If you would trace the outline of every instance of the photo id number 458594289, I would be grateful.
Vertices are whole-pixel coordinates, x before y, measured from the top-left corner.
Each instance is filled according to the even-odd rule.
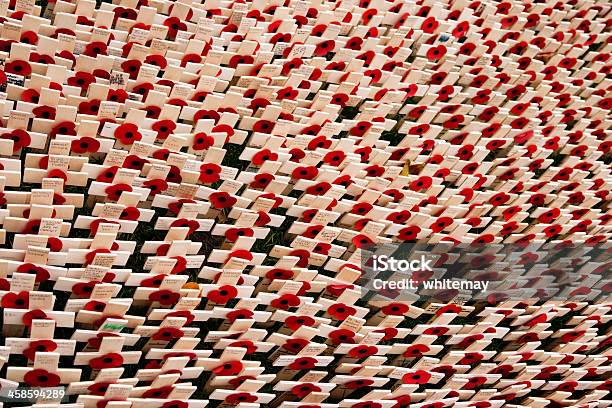
[[[9,387],[0,389],[0,401],[5,402],[32,402],[48,400],[53,400],[55,401],[64,399],[65,393],[65,387],[26,388],[7,388]]]

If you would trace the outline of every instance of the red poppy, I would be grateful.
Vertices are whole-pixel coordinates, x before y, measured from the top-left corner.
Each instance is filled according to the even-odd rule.
[[[128,96],[128,94],[125,90],[121,89],[110,89],[108,92],[107,96],[107,100],[110,101],[114,102],[123,103],[127,100]]]
[[[72,289],[72,293],[78,298],[89,298],[96,284],[101,283],[98,281],[91,281],[87,282],[79,282],[73,285]]]
[[[127,60],[121,63],[121,68],[124,72],[129,74],[129,78],[133,80],[137,78],[142,63],[141,61],[136,59],[131,59],[133,60]]]
[[[31,140],[30,135],[25,130],[19,129],[14,129],[9,133],[5,133],[0,135],[0,139],[9,140],[13,140],[13,152],[16,152],[23,148],[30,146]]]
[[[32,111],[36,118],[51,119],[55,119],[56,114],[56,110],[54,107],[45,105],[43,106],[39,106],[35,107]]]
[[[214,183],[220,180],[220,175],[222,168],[218,165],[214,163],[203,163],[200,167],[200,175],[199,179],[202,183],[209,184]]]
[[[215,375],[222,376],[232,376],[240,374],[243,369],[243,364],[239,361],[227,361],[221,365],[214,368],[212,371]]]
[[[134,190],[133,189],[130,185],[122,183],[120,184],[112,185],[105,188],[105,193],[107,194],[107,198],[110,200],[117,201],[121,196],[124,191],[131,192]]]
[[[268,173],[259,173],[261,174],[256,174],[253,181],[249,184],[249,186],[255,189],[263,189],[267,187],[275,178],[274,176]]]
[[[253,317],[253,313],[251,310],[245,309],[237,309],[239,310],[234,310],[230,312],[226,315],[226,318],[231,322],[233,322],[238,319],[249,319]]]
[[[99,111],[101,101],[98,99],[94,99],[90,101],[84,101],[80,103],[79,102],[78,111],[79,113],[88,115],[97,116]]]
[[[246,354],[249,355],[254,353],[257,351],[257,347],[252,341],[248,340],[239,340],[241,341],[236,341],[229,344],[228,347],[236,347],[245,348],[247,349]]]
[[[54,237],[49,237],[47,241],[47,244],[51,252],[61,252],[62,248],[63,248],[63,244],[61,239]],[[55,195],[53,204],[56,205],[61,205],[66,201],[57,200],[57,202],[62,202],[62,204],[57,204],[56,202]]]
[[[346,329],[338,329],[329,333],[328,336],[334,344],[339,344],[343,343],[354,344],[355,342],[355,333],[350,330]]]
[[[115,383],[109,382],[98,382],[100,383],[95,383],[87,387],[88,391],[93,395],[100,396],[104,396],[110,385]]]
[[[89,362],[90,367],[95,370],[100,370],[106,368],[111,368],[120,367],[123,363],[123,357],[118,353],[107,353],[105,355],[91,359]]]
[[[216,290],[210,291],[207,296],[208,299],[217,304],[226,304],[230,300],[236,298],[238,293],[237,289],[231,285],[223,285]]]
[[[190,203],[196,203],[196,201],[189,199],[180,199],[176,201],[169,204],[168,207],[169,210],[174,213],[177,214],[179,213],[183,205],[183,204]]]
[[[255,223],[255,225],[259,227],[263,227],[267,225],[271,222],[271,218],[269,215],[262,211],[258,211],[258,218]]]
[[[44,320],[48,319],[48,318],[45,312],[39,309],[35,309],[25,313],[22,318],[22,322],[26,327],[30,327],[32,323],[32,320],[41,319],[39,320]]]
[[[57,387],[61,382],[59,375],[50,372],[44,369],[34,369],[24,374],[24,382],[32,387]]]
[[[14,61],[7,62],[4,67],[4,72],[22,76],[28,76],[32,74],[32,69],[29,62],[21,60],[12,60]]]
[[[143,186],[150,189],[150,196],[154,196],[168,189],[168,184],[165,180],[161,179],[155,179],[153,180],[148,180],[143,183]]]
[[[274,161],[278,160],[278,154],[272,152],[268,149],[263,149],[258,152],[252,157],[251,161],[254,165],[259,166],[263,165],[265,162],[270,161]]]
[[[149,83],[144,83],[136,85],[132,89],[132,91],[141,95],[146,99],[147,95],[148,97],[148,92],[152,90],[154,88],[153,84]]]
[[[407,358],[422,357],[424,353],[428,352],[430,349],[427,345],[419,344],[414,344],[406,349],[406,350],[402,355]]]
[[[349,316],[356,314],[356,309],[343,303],[337,303],[332,305],[327,309],[327,313],[335,319],[342,321],[346,319]]]
[[[237,239],[242,236],[251,237],[252,237],[254,233],[252,229],[250,228],[230,228],[225,232],[225,236],[228,241],[231,242],[236,242]]]
[[[136,221],[140,218],[140,210],[136,207],[126,207],[122,212],[119,218],[123,220],[127,220]]]
[[[165,57],[161,55],[147,55],[144,61],[145,63],[159,67],[161,69],[165,69],[167,65],[167,61]]]
[[[343,93],[338,93],[340,94],[334,94],[332,97],[331,103],[336,105],[340,105],[342,107],[346,106],[346,104],[349,100],[349,96]]]
[[[252,261],[253,259],[253,254],[249,251],[245,249],[237,249],[239,250],[232,251],[228,256],[225,262],[227,262],[233,258],[246,259],[244,260]]]
[[[100,147],[100,143],[97,139],[90,137],[85,136],[78,139],[73,140],[71,143],[71,150],[76,153],[81,154],[88,152],[92,153],[96,153]]]
[[[26,31],[21,34],[20,38],[20,42],[25,44],[29,44],[36,45],[38,42],[38,36],[36,32],[32,31]]]
[[[231,196],[229,193],[222,191],[210,194],[209,199],[213,208],[220,209],[232,207],[236,204],[237,200],[236,198]]]
[[[289,338],[282,347],[283,349],[288,351],[293,354],[296,354],[306,347],[310,342],[308,340],[299,338]]]
[[[273,300],[270,304],[272,307],[284,310],[287,310],[292,307],[296,307],[300,305],[301,301],[300,301],[299,297],[293,294],[284,294],[279,297]]]
[[[314,179],[318,175],[318,171],[317,167],[313,166],[304,167],[298,166],[293,171],[291,176],[295,179],[301,179],[310,180]]]
[[[167,306],[175,304],[180,298],[180,293],[170,291],[170,290],[163,289],[154,292],[149,295],[149,300],[153,302],[158,302],[162,305]]]
[[[306,326],[313,327],[316,323],[315,319],[309,316],[290,316],[285,319],[285,324],[289,329],[294,331],[305,325]]]
[[[57,349],[57,345],[54,341],[50,340],[34,340],[29,343],[28,347],[23,350],[22,354],[27,357],[29,361],[34,361],[36,351],[37,352],[52,352]]]
[[[429,61],[437,61],[441,59],[446,54],[447,50],[445,46],[441,44],[436,47],[433,47],[428,50],[426,56]]]
[[[96,57],[99,55],[107,55],[107,45],[103,42],[99,41],[95,41],[95,42],[88,43],[85,47],[84,54],[90,57]]]
[[[184,336],[184,332],[176,327],[161,327],[158,331],[151,336],[151,340],[166,341],[171,341],[180,338]]]
[[[228,404],[234,405],[238,405],[242,403],[254,403],[258,400],[257,396],[251,394],[246,392],[239,392],[241,393],[236,393],[228,395],[225,399],[224,402]]]
[[[321,57],[324,56],[330,52],[333,52],[335,47],[335,41],[333,40],[326,40],[322,42],[318,44],[317,44],[314,52],[315,56]]]
[[[15,272],[22,273],[36,274],[35,282],[43,282],[48,280],[50,276],[49,272],[44,268],[35,265],[30,263],[27,263],[20,265]]]
[[[349,389],[360,389],[366,387],[368,387],[374,384],[374,381],[369,379],[356,379],[358,380],[353,380],[348,382],[344,384],[345,387]]]
[[[23,309],[29,309],[29,291],[22,291],[18,293],[10,292],[6,293],[2,298],[0,305],[4,308]]]
[[[422,370],[418,370],[414,372],[406,373],[402,378],[402,382],[405,384],[424,384],[428,383],[429,379],[431,378],[431,374],[429,372]]]
[[[376,346],[360,345],[351,349],[348,353],[348,355],[352,358],[360,359],[362,358],[366,358],[376,354],[378,352],[378,348]]]
[[[270,121],[262,119],[260,119],[253,125],[253,129],[255,132],[269,134],[271,133],[274,127],[274,123]]]
[[[311,357],[299,357],[287,366],[291,370],[306,370],[313,369],[316,365],[317,361],[315,358]]]
[[[468,381],[462,388],[464,389],[471,390],[479,387],[486,383],[487,379],[486,377],[482,376],[474,376],[476,377],[471,377]]]
[[[408,312],[409,308],[409,306],[405,304],[401,303],[392,303],[382,307],[381,311],[386,315],[401,316]]]
[[[146,399],[149,398],[160,399],[164,399],[168,397],[172,392],[174,390],[173,386],[167,385],[169,386],[165,386],[157,388],[151,388],[146,391],[142,394],[142,397]]]
[[[114,137],[118,140],[125,145],[132,145],[135,141],[139,141],[143,138],[140,132],[138,132],[138,128],[135,124],[125,123],[117,127],[114,132]]]
[[[152,130],[157,131],[157,138],[163,140],[167,138],[176,128],[176,124],[174,121],[166,119],[167,120],[161,120],[152,125]]]
[[[232,68],[236,68],[238,65],[247,64],[253,64],[255,60],[253,56],[247,55],[233,55],[235,56],[231,57],[228,65]]]
[[[195,135],[194,134],[192,146],[193,150],[198,151],[205,150],[209,148],[214,145],[214,138],[211,136],[209,136],[202,132],[199,133]]]

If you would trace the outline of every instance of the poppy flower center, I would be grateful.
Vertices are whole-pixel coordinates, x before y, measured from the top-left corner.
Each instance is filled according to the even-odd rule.
[[[48,376],[44,375],[40,375],[38,378],[39,382],[47,382],[48,380]]]

